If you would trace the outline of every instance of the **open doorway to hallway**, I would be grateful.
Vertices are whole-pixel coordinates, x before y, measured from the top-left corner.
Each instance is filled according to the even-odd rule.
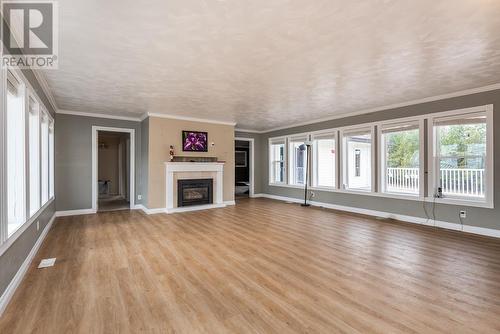
[[[253,188],[254,190],[253,181],[253,139],[247,138],[236,138],[235,141],[235,199],[242,199],[250,197],[253,197]]]
[[[131,144],[130,137],[130,133],[98,131],[98,164],[97,168],[98,176],[98,212],[130,209],[130,150]]]

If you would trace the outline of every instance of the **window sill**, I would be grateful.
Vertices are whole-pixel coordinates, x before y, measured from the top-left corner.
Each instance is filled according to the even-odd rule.
[[[367,196],[386,198],[401,200],[436,203],[440,204],[457,205],[494,209],[493,203],[455,198],[440,198],[426,197],[424,198],[418,195],[405,194],[383,193],[370,192],[364,191],[344,190],[333,188],[311,187],[307,189],[314,191],[344,194]],[[274,184],[270,183],[269,186],[298,189],[304,189],[304,186],[284,184]]]
[[[55,197],[53,197],[29,219],[7,238],[4,243],[0,245],[0,256],[2,256],[10,247],[27,229],[32,223],[36,221],[39,217],[47,208],[54,201]]]
[[[494,209],[494,206],[493,201],[489,202],[485,201],[480,201],[464,199],[456,198],[440,198],[426,197],[425,200],[427,202],[442,204],[455,205],[467,206],[472,207],[478,207],[483,208]]]

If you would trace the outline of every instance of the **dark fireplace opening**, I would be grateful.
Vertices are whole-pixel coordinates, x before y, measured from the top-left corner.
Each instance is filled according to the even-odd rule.
[[[188,206],[195,205],[213,204],[213,179],[184,179],[182,180],[178,180],[178,207]]]

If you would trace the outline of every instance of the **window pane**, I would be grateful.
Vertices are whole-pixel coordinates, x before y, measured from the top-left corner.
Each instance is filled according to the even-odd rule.
[[[316,172],[314,185],[322,187],[335,187],[335,140],[333,139],[320,139],[314,141],[314,146],[316,154],[315,159],[315,170]]]
[[[49,136],[48,125],[48,121],[47,116],[44,115],[42,118],[41,129],[41,196],[42,206],[46,204],[48,200],[49,194],[49,169],[48,171],[49,165],[49,141],[48,134]]]
[[[393,131],[382,134],[382,141],[384,144],[384,151],[385,183],[385,191],[389,192],[419,194],[419,169],[420,165],[419,158],[419,148],[420,144],[419,137],[419,128],[407,130]]]
[[[30,200],[29,204],[30,210],[30,217],[40,209],[40,153],[39,155],[40,147],[40,121],[38,107],[35,102],[30,97],[29,128],[29,155],[30,195]]]
[[[24,187],[25,181],[25,153],[24,140],[25,136],[24,111],[23,104],[25,100],[18,84],[8,81],[7,100],[7,181],[7,200],[8,222],[8,234],[9,236],[17,230],[25,221],[25,191]]]
[[[304,142],[291,142],[290,145],[290,184],[301,185],[305,184],[305,177],[307,157],[307,150],[305,149]]]
[[[344,159],[348,159],[345,162],[346,169],[345,174],[345,186],[347,189],[351,189],[367,191],[371,191],[372,157],[371,146],[372,142],[371,133],[367,132],[368,133],[348,135],[344,136],[345,148]]]
[[[272,144],[271,147],[271,183],[284,183],[284,176],[285,170],[284,166],[284,162],[285,144]]]
[[[54,196],[55,175],[54,168],[54,126],[53,122],[52,122],[49,127],[49,181],[49,198],[53,198]]]
[[[475,118],[473,122],[468,123],[466,119],[460,120],[456,120],[455,124],[448,122],[435,126],[437,138],[437,162],[439,170],[438,175],[438,181],[444,195],[453,196],[479,198],[485,198],[485,178],[486,156],[486,118],[479,119]]]

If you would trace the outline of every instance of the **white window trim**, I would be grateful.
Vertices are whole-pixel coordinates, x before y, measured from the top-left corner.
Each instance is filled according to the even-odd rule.
[[[28,124],[28,111],[29,96],[34,97],[39,106],[41,112],[42,106],[46,111],[45,105],[20,69],[16,68],[7,69],[0,69],[0,101],[1,105],[0,112],[0,124],[4,125],[6,120],[4,111],[6,110],[6,97],[5,93],[6,89],[7,71],[10,71],[23,87],[24,91],[24,96],[25,138],[24,142],[25,150],[25,162],[24,167],[25,171],[24,190],[24,195],[25,217],[24,221],[12,235],[8,236],[8,226],[7,207],[6,188],[7,172],[5,155],[6,151],[6,131],[5,126],[0,126],[0,257],[32,223],[36,221],[46,208],[55,200],[55,196],[44,203],[40,203],[40,209],[30,217],[29,206],[29,146],[28,137],[29,133]],[[51,114],[47,112],[48,119],[53,122],[55,127],[55,121]]]
[[[312,155],[311,164],[311,175],[309,178],[311,181],[311,189],[316,190],[324,190],[326,191],[340,188],[339,187],[339,173],[338,169],[339,163],[339,140],[338,129],[329,129],[312,132],[310,134],[310,139],[313,144],[311,151]],[[318,137],[322,137],[331,135],[335,143],[335,157],[334,161],[335,169],[335,182],[334,186],[315,186],[317,176],[318,172],[317,159],[317,150],[314,146],[314,142]]]
[[[445,204],[460,205],[489,208],[494,208],[494,151],[493,104],[442,112],[433,114],[428,117],[428,132],[427,137],[429,141],[428,144],[428,194],[426,201]],[[476,200],[464,198],[451,197],[439,198],[435,198],[435,195],[438,183],[437,179],[438,171],[436,155],[436,136],[433,125],[435,119],[451,116],[458,118],[467,114],[478,113],[486,113],[486,152],[487,156],[486,160],[485,177],[485,200]]]
[[[425,117],[412,117],[410,118],[406,118],[381,122],[377,124],[377,164],[378,168],[377,183],[378,185],[377,194],[389,195],[387,197],[400,198],[402,197],[407,198],[416,198],[423,201],[425,197],[425,122]],[[382,134],[384,128],[393,126],[395,127],[400,125],[403,126],[410,124],[414,124],[418,126],[419,132],[419,194],[405,193],[400,193],[390,192],[385,190],[385,158],[384,160],[385,150]]]
[[[368,124],[363,124],[345,127],[339,129],[340,155],[340,162],[338,165],[341,177],[339,190],[344,193],[363,194],[376,193],[376,161],[378,160],[376,156],[376,123],[370,123]],[[344,159],[347,144],[344,137],[350,133],[355,131],[366,132],[370,132],[371,138],[371,190],[359,190],[347,188],[347,166],[348,158]]]
[[[310,133],[301,133],[299,134],[295,134],[287,137],[286,149],[288,153],[287,156],[288,157],[287,162],[287,167],[285,171],[287,175],[287,184],[291,186],[295,186],[299,188],[304,189],[307,181],[311,179],[308,175],[306,178],[304,181],[304,185],[294,183],[290,183],[294,176],[292,168],[289,167],[294,165],[293,157],[292,153],[290,149],[292,143],[301,142],[306,142],[310,141]],[[309,161],[309,157],[306,157],[306,168]]]
[[[268,139],[268,163],[268,174],[268,185],[287,185],[288,179],[288,141],[286,136],[282,136],[280,137],[274,137]],[[283,182],[275,182],[272,179],[272,161],[273,163],[272,156],[271,145],[276,144],[276,142],[280,142],[283,141],[284,149],[284,167],[285,169],[284,174],[284,178]]]
[[[317,131],[269,138],[269,143],[274,139],[285,139],[285,180],[288,175],[288,138],[321,133],[337,131],[337,154],[336,159],[337,175],[337,188],[330,188],[309,186],[309,189],[315,191],[352,194],[414,201],[487,208],[494,208],[494,175],[493,104],[468,108],[458,109],[406,117],[396,118],[383,121],[364,123],[346,127],[326,129]],[[487,116],[487,167],[488,171],[486,181],[487,186],[486,201],[482,201],[451,198],[434,198],[434,182],[435,168],[433,160],[434,139],[433,132],[433,119],[449,116],[459,116],[463,113],[485,112]],[[421,179],[419,195],[386,193],[382,191],[379,173],[381,156],[379,156],[380,139],[379,126],[404,122],[419,122],[420,146],[420,161],[424,162],[427,153],[427,166],[422,164],[418,175]],[[349,131],[369,128],[372,132],[372,188],[371,192],[343,189],[345,167],[343,162],[344,146],[344,133]],[[304,189],[303,185],[294,185],[287,182],[281,183],[274,183],[268,182],[269,186],[299,189]],[[427,125],[427,133],[424,126]]]
[[[6,91],[6,69],[0,69],[0,104],[1,102],[0,111],[0,245],[3,245],[5,240],[7,239],[7,228],[8,230],[7,221],[7,204],[5,183],[6,177],[6,161],[5,157],[6,149],[6,133],[4,124],[6,124],[6,119],[5,115],[6,105],[5,91]]]

